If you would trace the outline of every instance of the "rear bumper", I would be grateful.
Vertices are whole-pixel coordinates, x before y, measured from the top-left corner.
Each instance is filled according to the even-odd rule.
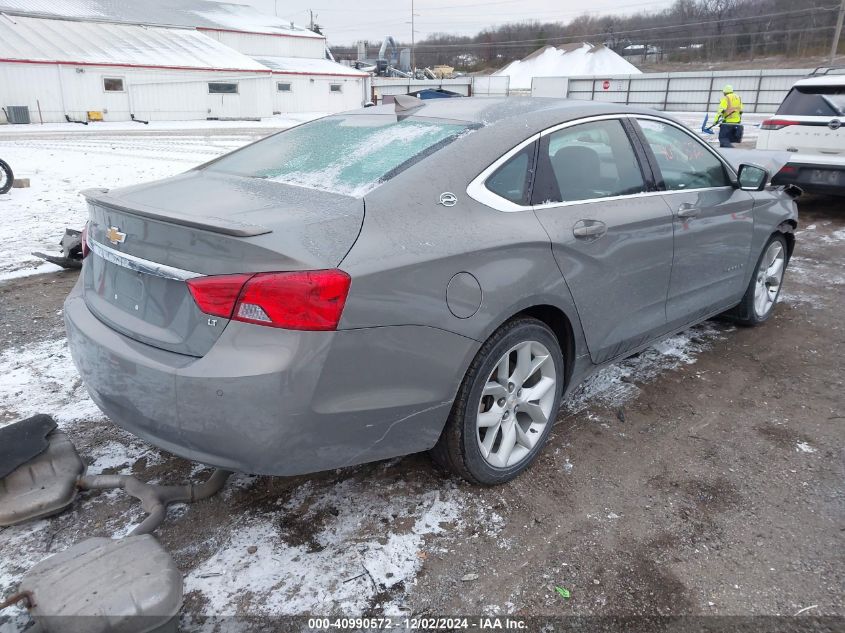
[[[310,473],[425,450],[434,445],[441,431],[462,376],[477,348],[476,341],[434,328],[403,326],[332,332],[298,332],[231,322],[207,355],[199,359],[141,344],[107,327],[87,309],[78,285],[65,302],[64,315],[71,354],[92,398],[113,422],[155,445],[186,458],[224,468],[256,474],[287,475]]]
[[[803,190],[807,192],[838,195],[845,195],[845,164],[836,164],[796,160],[797,156],[793,155],[790,160],[772,179],[772,185],[784,185],[793,184],[798,186]],[[813,173],[816,169],[826,172],[832,172],[837,174],[837,181],[833,183],[819,182],[813,178]],[[784,169],[788,170],[785,174]]]

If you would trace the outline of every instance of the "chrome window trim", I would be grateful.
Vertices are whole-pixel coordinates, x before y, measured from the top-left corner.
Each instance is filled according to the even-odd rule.
[[[476,201],[499,211],[506,212],[524,211],[533,209],[530,205],[520,205],[504,198],[494,193],[486,187],[486,180],[505,163],[512,157],[526,147],[539,139],[541,134],[537,133],[517,145],[496,160],[471,181],[467,187],[466,192],[468,196]]]
[[[498,211],[507,212],[525,211],[601,201],[622,199],[659,194],[665,192],[644,192],[622,196],[604,197],[573,201],[556,202],[552,203],[535,205],[520,205],[507,200],[487,189],[486,180],[500,167],[523,148],[543,137],[563,129],[581,124],[604,120],[620,120],[633,116],[629,113],[618,113],[614,114],[596,115],[572,120],[553,126],[533,135],[510,150],[494,162],[478,175],[468,186],[466,192],[473,199]]]
[[[118,251],[88,238],[87,242],[92,253],[111,263],[133,271],[157,277],[178,281],[185,281],[206,275],[157,263]]]
[[[606,120],[619,120],[633,116],[629,113],[618,113],[616,114],[596,115],[592,116],[565,122],[546,129],[541,132],[539,136],[545,136],[557,132],[557,131],[585,123]]]
[[[643,192],[632,194],[594,198],[579,200],[552,202],[535,205],[529,208],[536,210],[540,210],[552,208],[563,207],[600,202],[609,202],[628,199],[649,197],[666,194],[666,191],[653,191],[649,192]]]
[[[530,205],[518,205],[490,191],[486,186],[486,180],[500,167],[523,148],[539,139],[562,129],[585,123],[604,120],[641,119],[652,120],[674,126],[687,134],[701,144],[725,166],[733,180],[736,180],[736,172],[722,156],[683,125],[666,118],[653,115],[633,113],[612,114],[598,115],[576,119],[553,126],[533,135],[510,150],[496,160],[471,181],[466,190],[467,195],[476,201],[501,212],[511,212],[535,210],[577,205],[602,201],[611,201],[668,194],[698,192],[728,188],[728,186],[699,188],[684,190],[666,190],[572,201],[551,202],[546,204]]]

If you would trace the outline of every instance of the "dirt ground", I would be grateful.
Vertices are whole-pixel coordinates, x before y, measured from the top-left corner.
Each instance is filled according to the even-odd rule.
[[[621,405],[589,402],[562,415],[541,458],[527,473],[501,488],[478,488],[442,475],[424,455],[298,478],[242,478],[225,494],[173,513],[157,534],[188,575],[225,543],[218,528],[239,513],[274,513],[275,538],[302,549],[294,560],[303,567],[327,545],[320,532],[346,509],[329,504],[292,505],[303,490],[402,490],[409,495],[458,495],[464,507],[477,508],[425,535],[415,555],[422,561],[414,577],[388,586],[364,577],[367,614],[380,615],[389,607],[418,615],[509,613],[523,615],[791,615],[809,606],[806,615],[845,616],[845,490],[845,359],[845,210],[842,199],[807,197],[800,203],[800,229],[782,300],[771,322],[750,330],[718,322],[706,326],[708,341],[694,360],[635,386],[636,395]],[[0,349],[61,338],[61,303],[76,278],[75,272],[30,277],[0,284]],[[132,500],[116,495],[84,512],[76,510],[51,520],[46,552],[88,536],[114,533],[116,516],[141,516]],[[140,458],[104,471],[132,472],[142,478],[175,481],[199,472],[194,464],[166,454],[160,459]],[[353,548],[413,529],[402,512],[365,517],[369,507],[362,502],[356,536],[343,546]],[[109,442],[126,442],[124,433],[98,419],[75,427],[72,436],[84,455]],[[208,593],[187,589],[185,617],[216,611]],[[237,613],[258,613],[259,598],[246,590],[234,600]],[[327,599],[325,613],[344,609]],[[17,416],[14,405],[3,412],[8,420]],[[555,587],[566,588],[571,596],[564,600]],[[278,512],[279,508],[298,507],[296,512]]]

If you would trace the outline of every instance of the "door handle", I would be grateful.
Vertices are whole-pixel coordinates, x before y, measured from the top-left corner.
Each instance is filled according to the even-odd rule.
[[[573,226],[573,235],[577,238],[599,237],[603,235],[607,232],[607,227],[605,223],[595,220],[580,220]]]
[[[697,217],[701,213],[701,209],[689,203],[682,203],[679,207],[677,213],[678,217],[685,219],[693,218]]]

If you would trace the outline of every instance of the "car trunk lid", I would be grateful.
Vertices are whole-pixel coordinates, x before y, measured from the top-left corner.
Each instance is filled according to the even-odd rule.
[[[208,275],[281,271],[315,270],[336,267],[352,246],[363,222],[364,208],[361,199],[250,178],[194,171],[164,181],[112,191],[86,190],[90,216],[87,237],[92,252],[84,268],[84,295],[87,306],[102,322],[132,339],[167,350],[194,356],[204,356],[225,328],[229,320],[204,314],[196,305],[186,283],[188,279]]]

